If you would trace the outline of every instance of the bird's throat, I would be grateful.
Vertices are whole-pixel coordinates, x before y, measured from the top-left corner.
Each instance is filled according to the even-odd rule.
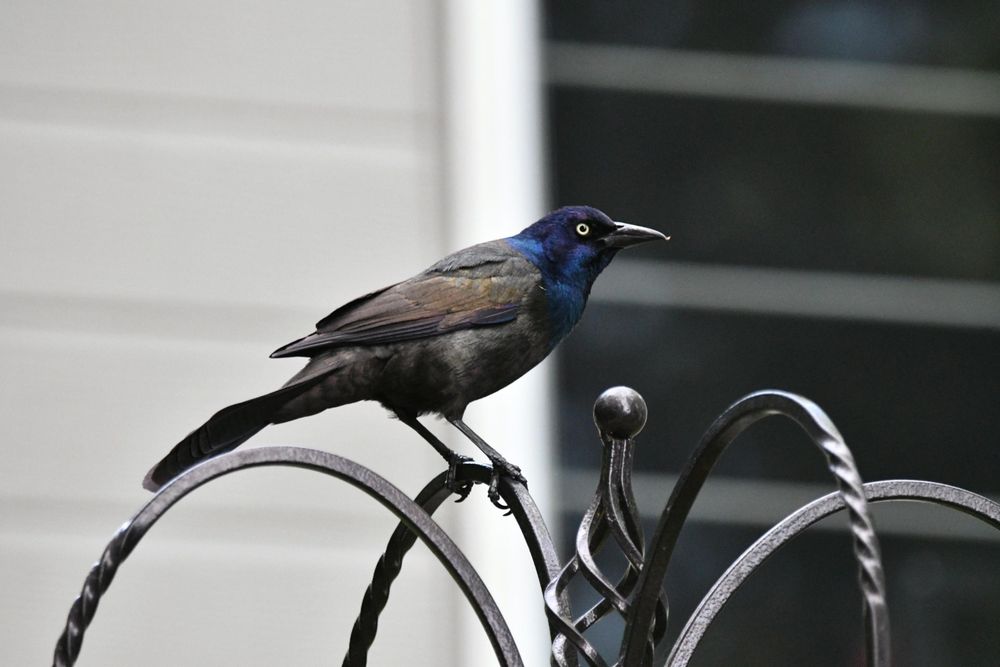
[[[555,347],[575,326],[582,316],[592,284],[607,262],[598,257],[584,256],[569,252],[554,253],[537,239],[519,236],[507,239],[508,243],[535,265],[540,272],[541,284],[545,294],[546,309],[549,317],[550,349]]]
[[[586,304],[589,291],[589,285],[576,285],[560,281],[544,281],[547,298],[547,307],[550,324],[550,349],[555,347],[574,328],[581,318]]]

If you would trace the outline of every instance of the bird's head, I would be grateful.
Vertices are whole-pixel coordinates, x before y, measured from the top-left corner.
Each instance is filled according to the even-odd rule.
[[[508,240],[511,245],[536,265],[547,279],[576,284],[588,292],[594,280],[621,249],[653,240],[669,240],[661,233],[651,229],[614,221],[601,211],[590,206],[566,206],[553,211]]]

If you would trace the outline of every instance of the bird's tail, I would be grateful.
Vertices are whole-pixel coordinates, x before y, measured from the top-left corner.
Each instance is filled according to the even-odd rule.
[[[290,401],[315,385],[323,376],[319,375],[297,382],[293,382],[273,392],[226,407],[215,414],[205,423],[193,431],[172,448],[168,454],[148,472],[143,481],[143,487],[154,492],[176,476],[205,459],[227,452],[237,447],[273,421],[277,412]]]

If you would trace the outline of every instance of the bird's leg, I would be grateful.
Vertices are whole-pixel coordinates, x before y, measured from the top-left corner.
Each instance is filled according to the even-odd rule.
[[[457,494],[460,498],[455,502],[461,502],[467,498],[473,486],[473,482],[457,482],[457,468],[463,463],[471,460],[471,458],[457,453],[446,446],[414,416],[396,413],[399,420],[414,430],[442,456],[448,464],[448,473],[446,479],[446,485],[448,489]]]
[[[462,432],[468,438],[484,453],[494,466],[500,469],[502,473],[521,483],[526,483],[526,480],[522,474],[519,467],[510,463],[498,452],[487,443],[466,424],[460,419],[449,419],[449,422]]]
[[[526,485],[527,482],[519,467],[510,463],[498,452],[487,443],[466,424],[461,420],[461,418],[447,420],[468,438],[485,454],[492,464],[493,470],[489,487],[488,496],[494,505],[502,509],[510,509],[500,501],[498,487],[500,476],[506,476],[516,481]]]

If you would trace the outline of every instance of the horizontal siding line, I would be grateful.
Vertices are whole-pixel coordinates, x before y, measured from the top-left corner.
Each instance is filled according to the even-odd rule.
[[[95,340],[108,337],[119,339],[197,341],[203,343],[217,343],[229,346],[275,346],[286,338],[309,328],[316,317],[316,313],[305,307],[242,303],[156,299],[142,300],[126,296],[88,296],[69,294],[16,292],[0,290],[0,335],[16,338],[61,337],[78,341]]]
[[[702,264],[619,259],[595,285],[593,299],[600,303],[689,308],[798,316],[976,328],[1000,329],[1000,284],[981,281],[968,281]]]
[[[810,104],[994,117],[1000,116],[1000,74],[956,68],[853,62],[786,57],[715,53],[639,47],[550,42],[547,48],[548,81],[552,84],[593,89],[745,99],[798,104]]]
[[[430,156],[403,149],[387,149],[318,142],[314,143],[245,136],[175,133],[171,131],[120,129],[107,127],[10,122],[0,118],[0,155],[12,142],[12,136],[21,142],[55,141],[59,143],[86,142],[102,148],[104,143],[115,146],[132,145],[176,154],[180,153],[222,155],[228,153],[277,159],[325,161],[350,166],[367,166],[411,172],[428,171],[432,166]]]
[[[691,522],[769,528],[796,509],[835,490],[832,479],[830,484],[737,479],[730,477],[711,477],[701,492],[689,515]],[[955,512],[920,502],[891,502],[874,505],[877,533],[882,534],[909,537],[1000,542],[1000,533],[970,517],[958,518]],[[634,492],[641,516],[647,520],[659,518],[678,476],[672,474],[636,473],[633,477]],[[581,514],[591,501],[599,476],[598,470],[569,469],[560,473],[560,512]],[[816,525],[815,529],[847,532],[846,519],[841,512],[833,517]]]
[[[430,113],[401,111],[270,103],[247,100],[202,98],[131,92],[42,88],[0,84],[0,124],[8,131],[22,134],[43,132],[76,133],[91,136],[136,136],[149,141],[190,142],[330,152],[340,152],[360,158],[415,164],[436,148],[432,142],[435,119]]]
[[[344,485],[333,493],[323,494],[325,500],[339,500],[321,508],[308,507],[305,500],[299,505],[268,506],[258,498],[244,505],[225,505],[201,502],[195,518],[190,515],[165,531],[153,530],[160,553],[193,554],[192,547],[198,545],[198,558],[208,560],[239,548],[250,538],[255,542],[253,560],[270,561],[294,556],[307,561],[323,555],[328,559],[333,553],[343,557],[370,552],[371,545],[381,544],[397,522],[394,516],[375,502],[348,504],[355,491]],[[4,523],[0,528],[0,545],[9,548],[39,550],[92,548],[98,556],[94,543],[104,544],[111,539],[117,526],[135,514],[152,495],[142,494],[138,500],[110,499],[99,497],[54,498],[46,496],[24,496],[0,493],[0,501],[4,508]],[[353,540],[342,540],[349,534]]]

